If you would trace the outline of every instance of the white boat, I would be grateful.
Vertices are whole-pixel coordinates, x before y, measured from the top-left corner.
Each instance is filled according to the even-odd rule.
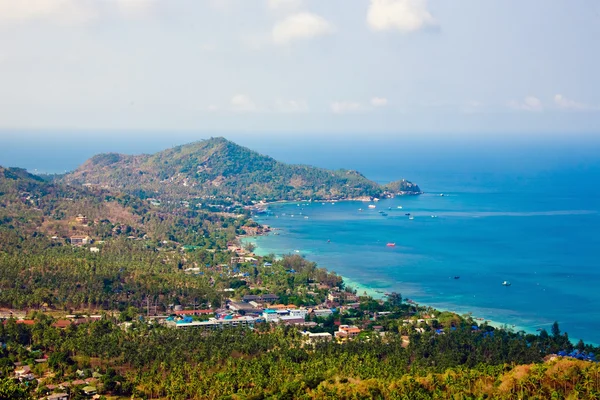
[[[376,207],[376,205],[372,205],[372,204],[368,206],[368,208],[373,209],[377,208]]]
[[[399,209],[400,209],[404,208],[401,206],[396,207]]]
[[[409,216],[409,220],[414,220],[414,218],[411,214],[411,216]]]
[[[503,281],[502,284],[504,286],[511,286],[511,283],[508,281]]]

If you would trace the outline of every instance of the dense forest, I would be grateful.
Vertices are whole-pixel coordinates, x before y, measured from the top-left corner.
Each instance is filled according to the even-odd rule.
[[[399,334],[390,333],[384,337],[370,336],[340,345],[333,342],[306,343],[296,328],[263,326],[256,330],[238,329],[199,332],[192,329],[175,330],[143,321],[136,322],[124,329],[110,318],[71,327],[65,330],[53,328],[51,318],[38,314],[32,326],[19,325],[13,319],[0,326],[0,340],[7,345],[2,350],[0,370],[6,377],[12,362],[32,363],[34,372],[50,377],[38,386],[24,387],[7,378],[0,378],[0,398],[9,398],[6,393],[22,393],[21,398],[48,393],[61,382],[92,377],[102,394],[126,398],[211,399],[362,399],[537,398],[598,398],[600,366],[595,363],[557,357],[543,360],[546,351],[563,343],[561,336],[535,340],[503,331],[473,333],[469,327],[462,327],[444,336],[434,332],[412,333],[408,346]],[[79,386],[69,389],[73,399],[86,398]],[[51,354],[46,363],[36,364],[34,360],[44,354]]]
[[[301,165],[287,165],[221,138],[211,139],[173,148],[151,155],[132,156],[116,154],[100,154],[90,159],[74,172],[65,176],[64,182],[75,184],[91,184],[114,189],[143,197],[180,200],[188,200],[199,197],[206,198],[230,198],[241,202],[310,199],[344,199],[362,197],[382,197],[387,189],[369,180],[356,171],[342,170],[333,171]],[[393,195],[399,192],[420,193],[420,187],[403,179],[390,186]]]

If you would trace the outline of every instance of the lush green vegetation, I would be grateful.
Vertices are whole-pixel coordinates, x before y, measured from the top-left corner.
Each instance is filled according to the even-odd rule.
[[[140,398],[257,399],[261,398],[286,399],[388,398],[394,399],[475,398],[595,398],[600,395],[598,377],[600,371],[599,364],[565,359],[542,363],[542,358],[549,347],[562,344],[560,338],[535,338],[497,330],[493,336],[483,332],[473,333],[467,325],[445,335],[438,335],[434,332],[410,335],[408,347],[398,334],[390,333],[383,338],[373,335],[341,345],[329,341],[312,345],[305,343],[295,327],[278,327],[273,330],[222,330],[201,333],[193,329],[173,329],[142,321],[123,329],[109,318],[61,330],[51,327],[51,319],[39,314],[33,327],[20,325],[11,320],[0,328],[0,341],[8,345],[2,352],[3,360],[30,362],[37,373],[49,375],[42,386],[29,388],[30,392],[44,393],[45,386],[99,373],[98,386],[101,393]],[[52,354],[45,364],[36,364],[33,360],[41,354]],[[0,384],[6,390],[18,390],[5,379]],[[78,396],[78,388],[72,388],[72,393]]]
[[[56,391],[68,391],[73,399],[89,398],[82,389],[92,383],[102,395],[124,398],[213,399],[315,399],[572,398],[599,398],[599,367],[597,363],[551,356],[562,350],[591,353],[599,350],[581,342],[574,346],[556,323],[550,333],[543,331],[537,335],[477,325],[470,317],[432,310],[403,302],[400,294],[392,293],[385,302],[352,293],[338,276],[295,254],[276,261],[274,256],[241,258],[229,245],[237,242],[237,236],[257,227],[233,201],[212,199],[207,208],[182,203],[153,205],[153,200],[100,187],[66,186],[59,181],[47,182],[18,169],[0,169],[0,307],[27,314],[32,324],[7,317],[0,326],[0,399],[35,398]],[[226,307],[227,296],[240,300],[244,295],[274,293],[282,303],[311,307],[325,303],[328,294],[349,298],[345,309],[328,317],[307,316],[309,331],[334,333],[340,324],[353,324],[363,328],[357,338],[346,342],[307,342],[296,327],[257,323],[254,329],[229,329],[207,331],[190,328],[176,328],[149,318],[147,314],[170,314],[177,304],[189,309]],[[54,323],[67,314],[102,313],[102,319],[63,326]],[[14,380],[15,363],[29,366],[38,380]],[[93,162],[108,168],[130,158],[110,155],[97,157]],[[70,235],[88,235],[95,243],[71,246]],[[228,173],[254,174],[230,164]],[[400,190],[403,186],[394,184],[389,189]],[[230,145],[217,139],[212,144]]]
[[[94,157],[72,173],[64,177],[65,182],[81,184],[88,183],[106,186],[143,197],[158,197],[162,199],[188,200],[201,197],[209,201],[212,196],[222,199],[227,198],[245,202],[263,200],[269,201],[307,199],[341,199],[365,196],[382,197],[386,189],[367,179],[358,172],[345,170],[332,171],[301,165],[287,165],[221,138],[215,138],[169,149],[152,155],[130,156],[114,154],[102,154]],[[393,186],[394,192],[420,192],[418,186],[406,181],[398,181]]]

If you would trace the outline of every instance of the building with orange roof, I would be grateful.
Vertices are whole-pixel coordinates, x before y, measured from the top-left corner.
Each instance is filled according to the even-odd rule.
[[[355,338],[356,337],[360,334],[361,330],[361,329],[356,326],[352,325],[340,325],[338,329],[339,330],[335,332],[335,337],[342,340]]]

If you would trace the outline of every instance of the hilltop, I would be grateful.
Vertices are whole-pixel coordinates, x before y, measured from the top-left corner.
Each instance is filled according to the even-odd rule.
[[[63,181],[70,184],[98,185],[105,188],[136,195],[142,198],[158,197],[171,200],[187,200],[191,198],[204,198],[231,199],[243,202],[309,199],[322,200],[346,199],[364,197],[379,197],[387,195],[420,193],[420,187],[404,179],[393,184],[393,191],[370,180],[356,170],[330,170],[303,165],[288,165],[222,138],[213,138],[165,150],[151,155],[127,155],[112,153],[95,155],[73,172],[64,176]]]

